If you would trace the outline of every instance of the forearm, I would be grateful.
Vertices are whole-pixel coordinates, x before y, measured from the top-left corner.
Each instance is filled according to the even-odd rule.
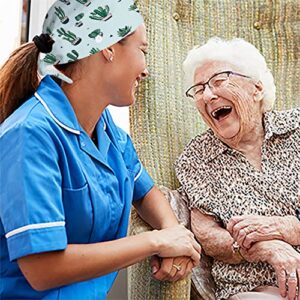
[[[234,241],[228,231],[220,226],[220,224],[216,222],[212,216],[207,215],[203,214],[197,209],[193,209],[191,213],[191,224],[192,230],[203,249],[206,254],[216,259],[224,262],[230,264],[237,264],[242,262],[243,258],[239,254],[232,251],[232,245]]]
[[[63,251],[57,251],[31,255],[17,260],[22,271],[29,282],[35,290],[45,290],[72,283],[87,280],[101,276],[126,267],[140,261],[149,256],[156,254],[157,246],[151,237],[151,232],[147,232],[142,234],[128,237],[113,241],[90,244],[71,244]]]
[[[282,239],[284,241],[291,245],[295,246],[299,246],[300,244],[300,221],[295,217],[297,216],[288,215],[290,216],[283,217],[279,217],[279,229],[281,233]]]
[[[199,236],[197,233],[196,236],[200,243],[205,253],[210,256],[216,259],[224,262],[230,264],[237,264],[242,262],[243,260],[239,254],[232,251],[232,245],[234,241],[230,235],[226,230],[221,228],[217,229],[207,228],[206,232],[202,232]]]
[[[147,194],[144,198],[139,201],[137,201],[134,205],[142,219],[151,226],[156,229],[160,229],[170,227],[178,224],[177,219],[170,206],[168,201],[161,191],[158,188],[154,186]]]

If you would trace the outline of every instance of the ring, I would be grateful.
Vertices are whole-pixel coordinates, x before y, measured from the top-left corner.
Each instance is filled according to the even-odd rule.
[[[297,276],[296,272],[292,272],[288,274],[286,275],[288,275],[288,279],[296,279],[297,277]]]
[[[171,265],[178,271],[180,271],[181,270],[181,266],[176,264]]]

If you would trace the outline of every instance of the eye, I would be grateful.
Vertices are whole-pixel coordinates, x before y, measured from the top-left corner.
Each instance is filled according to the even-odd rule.
[[[217,79],[213,81],[212,85],[218,87],[222,85],[226,80],[225,78],[220,78],[222,79]]]
[[[194,93],[196,95],[202,95],[204,91],[204,88],[202,87],[197,87],[199,88],[195,88]]]
[[[148,53],[148,51],[144,50],[141,51],[145,54],[143,55],[147,55]]]

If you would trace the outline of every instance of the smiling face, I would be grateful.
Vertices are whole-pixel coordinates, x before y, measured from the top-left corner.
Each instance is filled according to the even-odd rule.
[[[262,111],[261,108],[261,100],[262,88],[259,83],[255,84],[255,80],[236,75],[230,75],[225,84],[217,88],[211,88],[206,84],[202,95],[196,103],[196,105],[203,119],[219,138],[227,144],[236,144],[244,138],[247,133],[251,132],[255,126],[261,126]],[[232,71],[237,73],[246,75],[236,67],[226,62],[212,61],[208,61],[196,69],[194,80],[195,83],[205,83],[215,74],[225,71]],[[215,82],[215,86],[218,86],[219,82]]]
[[[109,74],[106,74],[107,84],[111,87],[110,94],[110,104],[117,106],[125,106],[133,104],[135,100],[135,95],[137,87],[140,81],[149,75],[146,66],[145,55],[147,51],[148,45],[146,37],[146,32],[144,24],[141,24],[135,32],[120,42],[112,46],[113,52],[113,59],[110,65]]]

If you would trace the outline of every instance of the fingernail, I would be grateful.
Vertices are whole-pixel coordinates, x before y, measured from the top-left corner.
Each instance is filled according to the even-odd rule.
[[[155,266],[153,266],[152,269],[152,274],[155,274],[158,270],[159,269]]]

